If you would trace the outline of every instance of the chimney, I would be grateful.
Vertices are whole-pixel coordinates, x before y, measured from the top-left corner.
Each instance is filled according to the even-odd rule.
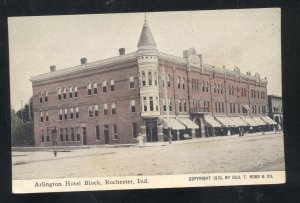
[[[55,65],[51,65],[50,68],[50,72],[52,72],[56,71],[56,66]]]
[[[124,55],[125,53],[125,48],[119,48],[119,55]]]
[[[83,65],[87,63],[87,58],[81,58],[80,61],[81,61],[81,65]]]

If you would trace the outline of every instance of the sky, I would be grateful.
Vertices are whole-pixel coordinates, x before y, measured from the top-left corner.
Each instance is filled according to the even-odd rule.
[[[9,38],[10,75],[11,106],[16,110],[20,109],[22,103],[27,103],[32,94],[32,85],[29,80],[31,76],[49,72],[51,65],[56,65],[57,70],[81,64],[79,59],[85,57],[90,62],[117,56],[119,48],[124,47],[127,53],[137,52],[137,45],[145,17],[145,13],[119,13],[117,14],[77,15],[53,16],[15,17],[8,18]],[[157,45],[157,49],[161,52],[182,57],[183,50],[194,47],[198,54],[202,54],[204,63],[220,67],[225,65],[227,69],[233,69],[237,65],[243,73],[250,71],[253,75],[258,71],[263,78],[268,77],[268,94],[282,95],[281,76],[281,63],[280,8],[275,8],[262,9],[221,10],[209,11],[152,12],[146,14],[148,23]]]

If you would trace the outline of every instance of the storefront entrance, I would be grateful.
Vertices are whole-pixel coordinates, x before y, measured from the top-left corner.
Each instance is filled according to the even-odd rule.
[[[199,118],[196,118],[195,123],[196,121],[196,124],[200,127],[196,129],[195,130],[195,137],[202,137],[201,130],[201,122]]]
[[[86,127],[82,127],[83,143],[83,145],[87,145],[87,134]]]
[[[146,127],[146,134],[147,142],[154,142],[158,141],[157,123],[157,120],[147,120],[145,121]]]

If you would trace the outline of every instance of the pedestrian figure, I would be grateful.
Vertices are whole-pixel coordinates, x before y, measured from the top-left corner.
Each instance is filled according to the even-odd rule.
[[[138,144],[141,148],[144,144],[143,139],[143,137],[141,133],[139,133],[137,138]]]
[[[170,145],[172,142],[172,135],[170,130],[168,134],[168,139]]]

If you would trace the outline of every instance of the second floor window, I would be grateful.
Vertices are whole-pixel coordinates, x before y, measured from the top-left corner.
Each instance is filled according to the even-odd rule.
[[[98,105],[94,105],[94,113],[95,117],[99,116],[99,114]]]
[[[178,100],[179,112],[182,112],[182,109],[181,100]]]
[[[90,82],[87,86],[88,95],[91,95],[92,94],[92,90]]]
[[[149,97],[149,99],[150,111],[153,111],[154,109],[154,104],[153,97]]]
[[[134,87],[134,78],[132,75],[129,79],[129,88],[133,89]]]
[[[62,93],[60,87],[58,90],[58,99],[61,100],[62,99],[61,94]]]
[[[88,111],[89,117],[93,117],[93,106],[89,106],[88,109]]]
[[[170,87],[171,87],[171,85],[170,76],[168,75],[166,79],[167,81],[167,86]]]
[[[163,111],[166,111],[166,100],[164,99],[162,100],[163,106]]]
[[[146,78],[144,70],[142,73],[142,86],[146,86]]]
[[[67,120],[68,118],[68,114],[67,109],[64,109],[64,119]]]
[[[62,120],[63,118],[63,110],[61,109],[59,109],[59,120]]]
[[[44,120],[49,121],[49,118],[48,111],[46,111],[46,119]]]
[[[180,77],[177,78],[177,84],[179,90],[180,88]]]
[[[63,88],[63,99],[66,99],[67,97],[67,92],[66,88]]]
[[[183,107],[185,113],[186,111],[187,113],[187,107],[185,99],[183,102],[184,108]]]
[[[131,100],[131,112],[135,112],[136,111],[135,108],[135,100]]]
[[[107,104],[106,102],[103,106],[103,111],[104,115],[108,115],[108,109]]]
[[[74,97],[78,97],[78,91],[77,86],[74,86]]]
[[[172,111],[172,103],[171,99],[168,99],[169,103],[169,111]]]
[[[115,91],[115,87],[114,80],[111,80],[110,85],[110,87],[111,91]]]
[[[76,106],[75,111],[76,111],[75,116],[77,118],[79,118],[79,108],[77,107]]]
[[[106,81],[103,81],[102,84],[102,89],[103,93],[107,92]]]
[[[147,98],[145,97],[143,97],[143,102],[144,110],[146,113],[147,109]]]
[[[72,86],[69,86],[69,98],[72,98],[73,96],[73,90]]]
[[[46,91],[44,92],[45,98],[45,102],[48,102],[48,92]]]
[[[148,85],[152,85],[152,73],[150,72],[148,72]]]
[[[72,108],[70,108],[70,119],[73,119],[74,117],[74,109]]]
[[[116,114],[116,104],[114,103],[113,102],[111,108],[112,114]]]
[[[97,83],[94,83],[93,86],[93,94],[97,94]]]
[[[40,122],[43,122],[43,118],[44,116],[42,111],[40,114]]]
[[[182,89],[185,89],[185,78],[182,78]]]

